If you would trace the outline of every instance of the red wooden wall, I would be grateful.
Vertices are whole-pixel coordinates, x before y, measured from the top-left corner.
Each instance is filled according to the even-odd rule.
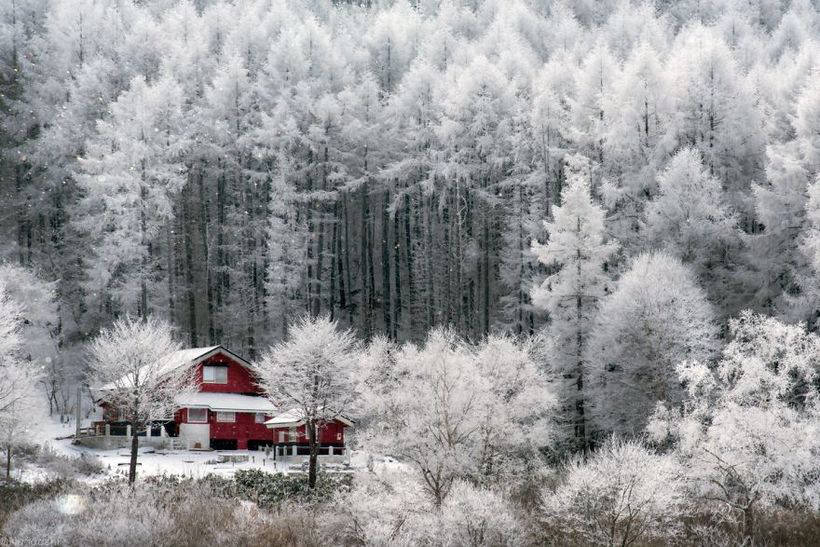
[[[195,373],[196,379],[200,386],[200,391],[205,392],[237,393],[254,394],[261,394],[261,391],[255,382],[254,378],[248,369],[225,354],[218,353],[197,366]],[[226,384],[202,383],[204,365],[224,365],[228,367]]]
[[[319,441],[321,445],[344,446],[344,433],[345,427],[343,423],[336,421],[335,422],[326,424],[319,429]],[[295,443],[289,439],[289,428],[276,428],[269,430],[273,432],[273,440],[274,444],[280,444],[279,439],[279,431],[285,432],[285,444],[308,444],[308,439],[305,430],[305,425],[296,428],[298,437]]]

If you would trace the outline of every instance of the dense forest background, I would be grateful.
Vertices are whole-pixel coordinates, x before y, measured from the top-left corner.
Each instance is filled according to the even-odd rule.
[[[585,178],[594,206],[603,209],[604,277],[614,282],[643,251],[662,250],[687,264],[721,322],[746,308],[815,326],[818,315],[820,203],[820,86],[817,6],[808,0],[731,0],[669,2],[501,0],[330,2],[321,1],[7,0],[0,3],[0,194],[0,252],[7,263],[23,266],[56,294],[56,313],[44,312],[55,348],[52,369],[78,361],[72,352],[117,317],[159,315],[175,323],[193,346],[222,343],[251,358],[284,336],[296,315],[328,315],[367,340],[380,333],[395,341],[421,340],[432,326],[450,324],[467,340],[478,341],[493,331],[533,334],[550,322],[549,307],[533,304],[533,289],[559,268],[532,243],[546,243],[568,176]]]

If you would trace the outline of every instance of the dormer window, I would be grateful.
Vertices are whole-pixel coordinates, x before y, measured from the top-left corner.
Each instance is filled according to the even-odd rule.
[[[227,376],[228,366],[221,366],[205,365],[203,368],[203,383],[227,384]]]

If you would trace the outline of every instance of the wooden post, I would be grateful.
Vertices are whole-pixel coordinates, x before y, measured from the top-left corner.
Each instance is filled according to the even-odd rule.
[[[81,396],[81,386],[78,385],[76,395],[76,408],[75,417],[76,421],[75,428],[75,439],[80,437],[82,421]]]

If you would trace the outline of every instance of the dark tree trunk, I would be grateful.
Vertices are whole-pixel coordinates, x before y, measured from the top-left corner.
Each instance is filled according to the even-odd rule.
[[[139,441],[137,427],[137,422],[131,422],[132,434],[131,445],[131,449],[128,481],[130,485],[134,484],[136,477],[137,460],[138,456]]]
[[[393,339],[393,333],[391,321],[391,287],[389,251],[389,223],[388,206],[390,194],[387,190],[384,194],[382,206],[381,225],[381,257],[382,279],[382,306],[384,326],[384,332],[388,338]]]
[[[306,424],[308,431],[308,437],[310,454],[309,459],[309,469],[308,482],[310,488],[314,488],[316,484],[318,467],[318,460],[319,444],[317,436],[317,430],[315,420],[308,420]]]

